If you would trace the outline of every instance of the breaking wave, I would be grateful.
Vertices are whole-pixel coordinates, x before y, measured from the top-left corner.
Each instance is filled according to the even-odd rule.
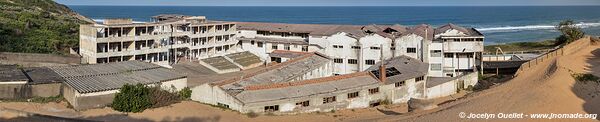
[[[555,25],[526,25],[524,26],[509,26],[499,27],[481,28],[477,28],[478,31],[485,32],[513,32],[517,31],[534,30],[550,30],[555,29]],[[600,26],[600,23],[579,23],[575,25],[581,28],[597,27]]]
[[[98,23],[101,23],[105,21],[105,19],[94,19],[92,20]],[[143,23],[145,22],[137,21],[133,21],[133,23]]]

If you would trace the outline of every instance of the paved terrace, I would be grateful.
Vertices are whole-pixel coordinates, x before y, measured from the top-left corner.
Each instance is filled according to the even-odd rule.
[[[210,65],[211,66],[216,68],[220,70],[237,69],[239,69],[239,67],[234,64],[223,57],[221,56],[217,56],[219,57],[214,57],[203,59],[200,60]]]
[[[257,56],[247,51],[244,52],[234,53],[226,55],[227,57],[231,59],[236,63],[244,67],[248,67],[254,65],[263,63],[262,62],[262,60]]]

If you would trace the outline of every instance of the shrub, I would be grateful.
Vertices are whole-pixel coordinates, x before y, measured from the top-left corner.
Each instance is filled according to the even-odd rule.
[[[152,107],[151,95],[149,94],[151,93],[150,89],[141,84],[133,85],[126,84],[121,88],[119,93],[116,94],[114,99],[111,105],[111,107],[115,110],[123,112],[141,112],[150,107]]]
[[[192,91],[189,87],[185,87],[185,88],[178,92],[179,97],[182,99],[190,99],[191,97]]]
[[[150,88],[150,100],[152,104],[152,108],[154,108],[166,106],[171,104],[176,103],[180,101],[180,97],[176,94],[162,89],[161,88],[160,86],[158,86]]]
[[[591,74],[586,74],[578,73],[574,73],[576,74],[572,74],[572,77],[578,81],[582,81],[584,82],[591,81],[600,82],[599,80],[600,78]]]

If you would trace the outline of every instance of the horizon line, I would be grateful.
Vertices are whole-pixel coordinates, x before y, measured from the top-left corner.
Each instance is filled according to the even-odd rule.
[[[266,6],[254,6],[238,5],[226,6],[214,5],[216,6],[210,5],[98,5],[78,4],[64,4],[62,5],[73,6],[137,6],[143,7],[146,6],[151,7],[162,6],[183,7],[568,7],[589,6],[600,6],[600,5],[406,5],[398,6],[376,5],[356,6],[334,5],[335,6],[325,5],[309,5],[305,6],[299,5],[283,5],[279,6],[275,5],[271,6],[270,5]]]

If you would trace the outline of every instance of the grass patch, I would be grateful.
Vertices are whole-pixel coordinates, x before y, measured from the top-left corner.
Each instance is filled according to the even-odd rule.
[[[527,51],[538,50],[551,49],[555,47],[556,45],[556,41],[552,40],[545,40],[547,41],[531,42],[517,42],[504,44],[490,45],[484,47],[484,51],[487,52],[496,52],[496,47],[500,47],[504,52],[515,51]]]
[[[599,78],[600,80],[600,78],[591,74],[577,73],[573,74],[572,75],[572,76],[575,80],[583,82],[593,81],[594,82],[600,82]]]

